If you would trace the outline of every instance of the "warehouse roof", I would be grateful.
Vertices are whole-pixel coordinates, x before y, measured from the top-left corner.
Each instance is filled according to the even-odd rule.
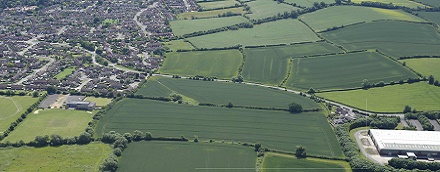
[[[398,130],[389,130],[373,129],[369,130],[370,135],[374,138],[379,149],[380,150],[384,149],[389,150],[398,150],[419,151],[427,151],[440,152],[440,132],[432,131],[420,131]]]

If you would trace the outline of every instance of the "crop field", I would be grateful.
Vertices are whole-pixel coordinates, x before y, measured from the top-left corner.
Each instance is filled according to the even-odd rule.
[[[220,15],[230,12],[233,14],[244,14],[244,12],[245,12],[243,7],[239,7],[237,8],[232,8],[217,10],[208,11],[198,12],[189,12],[181,13],[177,15],[177,19],[182,20],[188,20],[200,18],[208,18],[217,17]]]
[[[406,105],[408,105],[420,111],[431,110],[440,110],[440,88],[423,82],[418,83],[388,86],[381,88],[374,88],[367,90],[358,90],[337,92],[319,93],[318,96],[331,100],[337,101],[348,105],[362,109],[366,109],[366,102],[368,105],[368,110],[376,112],[397,112],[401,113]]]
[[[164,43],[164,47],[168,47],[169,49],[173,51],[182,50],[192,50],[195,48],[188,42],[183,41],[185,40],[175,40],[168,42]]]
[[[316,172],[326,171],[337,172],[351,172],[349,163],[344,161],[328,160],[312,158],[302,159],[298,159],[295,157],[287,155],[276,154],[272,153],[267,153],[264,158],[262,167],[264,172],[282,172],[286,170],[287,167],[296,172],[311,172],[309,171]],[[307,151],[307,146],[306,149]]]
[[[314,42],[320,40],[315,33],[302,23],[297,20],[290,19],[286,19],[257,25],[252,28],[248,29],[242,29],[231,31],[222,32],[188,38],[189,41],[193,43],[196,47],[201,48],[216,48],[229,47],[234,46],[238,44],[246,46],[271,45],[278,44],[285,44],[305,42]]]
[[[432,7],[439,7],[440,5],[440,1],[436,0],[416,0],[414,1],[422,4],[428,5]]]
[[[75,68],[67,68],[65,69],[61,72],[56,75],[55,78],[58,80],[65,78],[66,76],[70,74],[74,71],[75,71]]]
[[[177,35],[182,35],[200,31],[206,31],[227,26],[230,26],[241,23],[247,22],[249,21],[245,18],[241,16],[234,16],[232,17],[212,18],[208,19],[188,20],[179,20],[171,21],[170,24],[174,34]],[[220,2],[224,2],[222,1],[217,1]]]
[[[288,65],[290,58],[295,57],[301,57],[313,55],[325,54],[334,53],[339,53],[343,51],[327,43],[321,42],[317,43],[303,44],[283,46],[270,47],[260,48],[246,48],[244,51],[246,55],[246,61],[243,70],[242,75],[245,80],[256,82],[266,83],[274,85],[280,84],[280,83],[286,76],[288,69]]]
[[[112,99],[108,98],[100,98],[92,97],[88,97],[87,96],[86,101],[88,101],[96,103],[96,106],[101,107],[103,107],[107,105],[111,102]]]
[[[331,4],[336,2],[335,1],[329,0],[310,0],[312,1],[308,0],[286,0],[283,2],[286,2],[290,4],[296,4],[297,6],[306,7],[313,7],[314,2],[323,2],[327,4]]]
[[[229,79],[238,74],[238,70],[240,65],[242,61],[242,57],[241,53],[237,50],[221,50],[219,51],[203,51],[181,52],[177,52],[167,53],[166,56],[167,56],[162,66],[159,71],[162,73],[194,76],[197,75],[208,76],[221,78],[225,78]]]
[[[224,105],[228,104],[230,102],[237,106],[269,107],[282,108],[287,108],[290,103],[295,102],[302,105],[304,109],[319,108],[319,105],[310,99],[294,94],[279,90],[276,90],[262,87],[243,84],[237,84],[226,82],[222,82],[202,81],[183,79],[161,78],[152,77],[154,78],[149,78],[148,82],[136,93],[142,95],[150,97],[168,97],[173,92],[175,92],[191,98],[201,103],[208,103]]]
[[[253,1],[246,3],[250,8],[252,14],[246,14],[250,19],[259,20],[257,19],[262,19],[270,17],[275,16],[279,13],[282,14],[285,12],[289,12],[298,10],[299,8],[289,5],[281,3],[276,2],[278,1],[262,0],[255,0],[257,1]]]
[[[222,0],[224,1],[220,1],[204,2],[198,2],[198,6],[199,4],[204,10],[215,9],[221,8],[230,7],[237,5],[239,5],[239,3],[237,1],[233,0]]]
[[[0,115],[0,134],[4,131],[9,128],[10,124],[15,121],[33,104],[38,101],[38,98],[33,98],[29,96],[18,96],[8,97],[0,96],[0,110],[1,108]]]
[[[292,88],[298,88],[304,90],[311,88],[325,90],[361,87],[364,79],[368,79],[369,82],[374,83],[382,81],[386,82],[395,81],[402,79],[414,78],[418,76],[400,64],[379,54],[371,52],[365,52],[363,53],[356,53],[330,56],[313,58],[299,59],[293,59],[293,67],[289,78],[286,83],[286,86]]]
[[[145,142],[143,141],[131,143],[127,149],[123,153],[118,170],[123,171],[144,171],[148,168],[148,171],[173,172],[177,171],[181,172],[204,171],[212,171],[205,168],[251,168],[255,169],[256,158],[256,154],[253,149],[241,146],[226,145],[202,143],[184,143],[162,142]],[[249,171],[249,169],[245,169],[241,170],[237,169],[232,171]]]
[[[26,119],[12,132],[2,142],[10,141],[11,142],[17,142],[21,140],[25,142],[33,141],[36,136],[42,136],[46,135],[57,134],[63,137],[71,137],[78,136],[83,133],[86,128],[88,124],[92,119],[92,114],[87,113],[86,111],[66,110],[53,109],[51,110],[39,110],[33,113],[28,115]]]
[[[437,24],[438,25],[440,25],[440,12],[418,12],[419,16],[421,16],[423,18],[433,22]]]
[[[267,147],[281,150],[294,151],[296,145],[308,145],[308,154],[315,154],[339,157],[342,155],[338,142],[323,113],[319,112],[314,112],[295,114],[282,111],[253,110],[249,109],[194,106],[141,99],[124,99],[116,104],[99,122],[95,131],[99,136],[112,130],[121,133],[132,132],[136,130],[147,132],[151,132],[153,136],[181,137],[182,135],[192,139],[195,134],[202,140],[214,139],[215,140],[226,140],[252,142],[257,142]]]
[[[103,144],[92,143],[85,145],[74,145],[54,147],[33,148],[29,147],[13,148],[4,148],[0,149],[0,171],[61,171],[65,172],[92,171],[98,172],[99,166],[112,150],[109,145]]]
[[[424,76],[428,77],[431,75],[433,75],[436,80],[440,80],[440,70],[438,67],[440,64],[440,58],[418,58],[416,59],[412,59],[402,60],[402,62],[405,62],[407,66],[420,73]]]
[[[388,4],[391,3],[396,6],[401,6],[411,8],[415,8],[419,7],[424,8],[425,6],[425,5],[418,3],[414,1],[408,0],[353,0],[350,2],[356,3],[360,3],[364,1],[376,2],[380,2]]]
[[[387,19],[396,20],[402,20],[420,22],[425,21],[420,18],[410,14],[404,12],[400,10],[391,10],[378,8],[355,6],[335,6],[320,10],[300,16],[301,19],[313,28],[316,32],[323,31],[335,27],[339,27],[361,22],[369,22],[375,20]],[[327,16],[333,16],[325,20],[321,20]]]
[[[401,57],[409,57],[421,55],[436,55],[440,54],[440,50],[438,46],[440,43],[440,37],[436,30],[433,26],[426,24],[420,24],[403,22],[399,22],[376,22],[347,27],[333,31],[322,33],[324,34],[321,35],[339,45],[343,46],[349,50],[354,50],[377,49],[388,55],[392,56],[396,58]],[[380,30],[380,32],[376,31]]]

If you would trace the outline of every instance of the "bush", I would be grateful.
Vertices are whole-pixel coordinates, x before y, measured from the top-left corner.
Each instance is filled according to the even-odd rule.
[[[301,113],[303,110],[302,106],[299,104],[295,103],[291,103],[290,105],[289,103],[289,112],[292,113]]]

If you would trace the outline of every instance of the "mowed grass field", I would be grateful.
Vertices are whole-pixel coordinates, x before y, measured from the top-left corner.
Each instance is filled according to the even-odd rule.
[[[306,7],[313,7],[314,2],[319,2],[317,3],[323,2],[327,4],[331,4],[336,2],[332,0],[310,0],[312,1],[308,0],[285,0],[284,2],[291,4],[296,4],[297,6]]]
[[[96,103],[96,106],[101,107],[103,107],[109,104],[112,100],[113,99],[107,98],[101,98],[91,97],[87,97],[85,101],[88,101]]]
[[[164,47],[166,47],[170,49],[171,51],[184,50],[192,50],[195,48],[188,42],[183,41],[185,40],[172,40],[174,41],[166,42],[164,43]]]
[[[318,96],[331,100],[337,101],[348,105],[362,109],[366,109],[366,103],[368,103],[368,110],[376,112],[397,112],[401,113],[406,105],[408,105],[420,111],[435,110],[440,110],[440,88],[423,82],[418,83],[388,86],[381,88],[374,88],[367,90],[358,90],[337,92],[319,93]]]
[[[185,79],[159,78],[153,77],[155,78],[149,78],[148,82],[142,87],[139,90],[136,94],[151,97],[168,97],[173,92],[192,98],[201,103],[209,103],[222,105],[226,105],[230,102],[237,106],[270,107],[283,108],[287,109],[288,105],[293,102],[300,104],[306,109],[319,108],[320,106],[310,99],[284,91],[271,89],[258,86],[254,86],[243,84],[237,84],[226,82],[201,81]]]
[[[244,12],[245,12],[243,7],[238,7],[236,8],[232,8],[217,10],[208,11],[198,12],[189,12],[181,13],[177,15],[177,19],[182,20],[190,20],[194,18],[196,19],[199,18],[206,18],[217,17],[220,15],[230,12],[233,14],[244,14]]]
[[[410,8],[414,8],[421,7],[421,8],[425,7],[425,5],[418,3],[414,1],[408,0],[353,0],[350,2],[356,3],[360,3],[364,1],[376,2],[380,2],[388,4],[391,3],[396,6],[401,6]]]
[[[437,31],[433,26],[426,24],[422,24],[403,22],[389,21],[387,22],[375,22],[352,26],[328,32],[323,33],[322,36],[339,45],[343,46],[349,50],[354,50],[377,49],[386,54],[396,58],[401,57],[408,57],[424,55],[436,55],[440,54],[440,50],[438,47],[440,44],[440,37]]]
[[[307,113],[293,114],[283,111],[256,110],[236,108],[226,108],[195,106],[179,104],[174,103],[141,99],[124,99],[117,103],[99,122],[95,130],[98,135],[111,131],[115,131],[119,133],[124,133],[128,132],[132,133],[136,130],[147,132],[151,132],[153,136],[174,137],[184,136],[190,139],[194,139],[195,134],[202,140],[207,140],[212,139],[216,140],[237,141],[259,143],[267,147],[281,150],[294,151],[296,145],[307,145],[308,149],[308,154],[315,154],[340,157],[343,156],[333,131],[330,127],[323,113],[321,112],[311,112]]]
[[[348,162],[342,161],[333,160],[315,159],[317,158],[298,159],[293,156],[279,154],[271,153],[266,153],[263,161],[262,168],[262,172],[283,172],[287,170],[289,171],[302,172],[311,172],[309,171],[316,172],[326,171],[335,172],[351,172],[350,166]],[[306,150],[307,152],[307,146],[305,146]]]
[[[78,136],[85,131],[88,124],[92,119],[92,114],[90,114],[85,111],[67,110],[52,109],[50,110],[40,110],[36,113],[29,114],[25,120],[12,132],[1,142],[9,141],[10,142],[17,142],[21,140],[25,142],[33,141],[36,136],[42,136],[46,135],[57,134],[63,137],[71,137]]]
[[[61,171],[65,172],[92,171],[97,172],[100,164],[105,160],[112,151],[111,146],[104,144],[92,143],[85,145],[74,145],[54,147],[32,148],[34,147],[4,148],[0,149],[0,171]]]
[[[428,77],[431,75],[433,75],[436,80],[440,80],[440,68],[437,67],[440,66],[440,58],[421,58],[419,59],[412,59],[402,60],[402,62],[405,62],[407,66],[420,73],[424,76]]]
[[[279,13],[282,14],[285,12],[289,12],[298,10],[299,8],[289,5],[282,3],[278,3],[277,1],[265,0],[257,0],[246,3],[249,6],[252,13],[250,14],[246,14],[249,18],[255,20],[262,19],[275,16]]]
[[[193,43],[196,47],[201,48],[216,48],[229,47],[237,45],[252,46],[264,45],[285,44],[304,42],[314,42],[320,40],[314,32],[309,29],[306,25],[297,20],[291,19],[285,19],[261,24],[249,29],[241,29],[232,31],[220,32],[211,34],[188,38],[189,41]]]
[[[249,21],[245,18],[241,16],[231,16],[233,17],[212,18],[208,19],[188,20],[179,20],[171,21],[170,23],[172,30],[175,35],[182,35],[200,31],[207,31],[213,29],[229,26],[230,26],[241,23],[247,22]],[[220,2],[224,2],[222,1],[217,1]]]
[[[437,24],[438,25],[440,25],[440,12],[418,12],[419,16],[421,16],[423,18],[433,22]],[[438,1],[439,2],[440,4],[440,1]]]
[[[256,154],[252,148],[233,145],[226,145],[202,143],[162,142],[134,142],[130,144],[126,150],[124,150],[122,158],[120,160],[118,171],[142,171],[173,172],[177,171],[182,172],[205,171],[217,171],[215,170],[208,170],[204,168],[255,168],[256,158]],[[237,169],[235,171],[249,171],[249,169],[245,169],[241,170]]]
[[[10,124],[18,119],[30,106],[38,101],[38,98],[34,98],[29,96],[16,96],[10,97],[0,96],[0,110],[1,108],[0,115],[0,133],[4,132],[5,130],[9,128]]]
[[[314,43],[293,45],[271,47],[257,48],[248,48],[244,49],[246,56],[246,61],[243,70],[242,75],[244,79],[249,81],[265,83],[273,85],[277,85],[286,77],[288,70],[288,66],[289,60],[293,57],[301,57],[313,55],[325,54],[334,53],[339,53],[343,51],[327,43],[323,42]]]
[[[58,80],[60,80],[66,77],[67,75],[72,74],[73,71],[75,71],[75,68],[69,67],[71,68],[67,68],[62,71],[62,72],[59,73],[54,77]]]
[[[235,6],[240,4],[236,1],[234,0],[223,0],[221,1],[214,1],[206,2],[200,1],[196,3],[205,10],[214,9],[229,7]]]
[[[402,79],[414,78],[418,76],[398,63],[379,54],[374,52],[364,52],[362,53],[356,53],[312,58],[298,59],[294,59],[291,74],[286,83],[286,86],[290,88],[296,88],[304,90],[311,88],[323,90],[350,88],[362,87],[362,83],[365,78],[372,83],[376,83],[382,81],[386,82],[395,81]]]
[[[237,50],[220,50],[216,51],[203,51],[181,52],[174,52],[166,54],[166,58],[162,66],[159,71],[166,74],[174,74],[190,76],[200,75],[205,76],[215,77],[229,79],[234,76],[238,75],[238,70],[242,61],[242,57],[241,53]]]
[[[420,18],[410,14],[404,12],[400,10],[391,10],[378,8],[355,6],[333,6],[335,7],[330,7],[310,13],[301,16],[300,18],[309,25],[316,31],[323,31],[330,28],[337,27],[345,26],[347,25],[365,21],[366,22],[383,19],[402,20],[420,22],[425,21]],[[329,16],[333,16],[325,20],[321,20]]]

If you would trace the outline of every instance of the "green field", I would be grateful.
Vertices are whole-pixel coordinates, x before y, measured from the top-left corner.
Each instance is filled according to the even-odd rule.
[[[440,12],[418,12],[419,16],[420,16],[425,19],[433,22],[438,25],[440,25]]]
[[[380,112],[402,112],[405,106],[408,105],[420,111],[431,110],[440,110],[440,88],[423,82],[420,83],[397,85],[380,88],[374,88],[367,90],[360,90],[337,92],[321,93],[317,95],[327,99],[336,101],[355,107],[362,109],[366,109],[366,102],[369,111]]]
[[[393,21],[395,22],[376,22],[358,25],[323,33],[324,34],[321,35],[337,44],[344,46],[347,50],[354,50],[377,49],[386,54],[396,58],[401,57],[409,57],[421,55],[436,55],[440,54],[440,50],[438,46],[440,43],[440,37],[437,31],[433,26],[426,24],[421,24]]]
[[[242,29],[231,31],[222,32],[216,33],[200,36],[188,38],[189,41],[193,43],[196,47],[201,48],[216,48],[229,47],[234,46],[238,44],[246,46],[271,45],[276,44],[286,44],[304,42],[314,42],[320,40],[309,28],[302,23],[297,20],[289,19],[284,20],[280,20],[261,24],[249,29]]]
[[[405,62],[407,66],[420,73],[424,76],[428,77],[431,75],[433,75],[436,80],[440,80],[440,70],[438,67],[440,64],[440,59],[438,58],[422,58],[418,59],[412,59],[402,60],[402,62]]]
[[[233,170],[236,171],[249,171],[250,168],[255,170],[256,154],[252,148],[248,148],[241,146],[226,145],[202,143],[162,142],[145,142],[144,141],[131,143],[127,149],[123,153],[119,166],[119,171],[146,171],[169,172],[173,172],[177,171],[181,172],[204,171],[217,171],[215,170],[208,170],[204,168],[248,168],[243,170]]]
[[[270,17],[276,16],[278,13],[282,14],[285,12],[289,12],[298,10],[299,8],[289,5],[282,3],[278,3],[277,1],[267,0],[257,0],[246,3],[250,8],[252,14],[246,14],[249,18],[254,20],[263,19]]]
[[[364,1],[376,2],[380,2],[388,4],[391,3],[394,5],[398,6],[402,6],[410,8],[415,8],[420,7],[422,8],[426,6],[424,5],[411,0],[353,0],[350,2],[356,3],[360,3]]]
[[[105,144],[92,143],[85,145],[74,145],[54,147],[33,148],[29,147],[13,148],[6,148],[0,149],[0,171],[61,171],[66,172],[73,171],[71,172],[86,171],[98,171],[99,166],[112,150],[111,147]]]
[[[440,5],[440,1],[436,0],[413,0],[416,2],[423,4],[428,5],[432,7],[439,7]]]
[[[95,130],[97,134],[101,135],[110,131],[115,131],[119,133],[124,133],[128,132],[132,133],[136,130],[147,132],[151,132],[153,136],[158,136],[179,137],[183,135],[193,140],[195,134],[202,140],[214,139],[215,140],[227,140],[253,142],[257,142],[267,147],[281,150],[294,151],[296,145],[307,145],[309,154],[316,154],[330,156],[343,156],[333,131],[330,127],[323,113],[319,112],[314,112],[295,114],[282,111],[254,110],[249,109],[208,107],[194,106],[141,99],[124,99],[116,104],[112,109],[101,118]]]
[[[57,134],[63,137],[71,137],[78,136],[85,131],[88,124],[92,119],[92,114],[87,113],[86,111],[66,110],[53,109],[51,110],[39,110],[33,113],[28,115],[26,119],[12,132],[1,142],[11,141],[9,142],[17,142],[21,140],[25,142],[33,141],[36,136],[42,136],[46,135]]]
[[[61,72],[56,75],[55,78],[58,80],[64,79],[67,75],[72,74],[73,71],[75,71],[75,68],[69,67],[70,68],[66,68]]]
[[[314,3],[315,2],[319,2],[317,3],[323,2],[327,4],[331,4],[336,2],[333,0],[310,0],[312,1],[308,0],[284,0],[284,2],[291,4],[296,4],[297,6],[306,7],[313,7]]]
[[[162,66],[159,71],[166,74],[174,74],[192,76],[198,75],[214,77],[230,79],[234,76],[238,75],[238,70],[240,65],[242,61],[242,57],[241,53],[237,50],[221,50],[219,51],[203,51],[181,52],[177,52],[167,53],[166,56],[167,56]]]
[[[216,9],[221,8],[232,7],[240,4],[237,1],[233,0],[223,0],[221,1],[202,2],[198,2],[197,4],[204,10]]]
[[[185,40],[175,40],[168,42],[164,43],[164,47],[166,47],[173,51],[182,50],[192,50],[195,48],[188,42],[183,41]]]
[[[185,96],[196,100],[201,103],[208,103],[224,105],[228,104],[230,101],[234,105],[247,106],[268,107],[287,108],[290,103],[295,102],[301,104],[305,109],[315,108],[319,108],[319,105],[307,98],[294,94],[283,91],[266,88],[258,86],[254,86],[243,84],[238,84],[223,82],[202,81],[183,79],[161,78],[150,78],[144,86],[140,88],[137,94],[149,97],[168,97],[172,92],[176,92]]]
[[[231,8],[218,10],[199,12],[187,12],[178,14],[177,17],[180,20],[188,20],[200,18],[210,18],[217,17],[220,15],[230,12],[233,14],[244,14],[244,8],[240,7],[236,8]]]
[[[88,97],[87,96],[86,101],[88,101],[96,103],[96,106],[101,107],[103,107],[107,105],[111,102],[112,99],[108,98],[100,98],[92,97]]]
[[[314,55],[334,53],[339,53],[343,51],[327,43],[323,42],[319,42],[317,43],[303,44],[283,46],[270,47],[260,48],[246,48],[244,51],[246,55],[246,61],[243,70],[242,74],[245,80],[256,82],[267,83],[273,85],[281,84],[280,83],[286,76],[288,69],[288,65],[290,58],[295,57],[301,57]]]
[[[174,34],[177,35],[182,35],[200,31],[207,31],[213,29],[229,26],[230,26],[241,23],[247,22],[249,21],[245,18],[241,16],[235,16],[231,17],[213,18],[208,19],[188,20],[179,20],[171,21],[170,24]]]
[[[0,110],[1,108],[0,117],[0,134],[4,131],[9,128],[10,124],[18,119],[30,106],[38,101],[38,98],[33,98],[29,96],[18,96],[8,97],[0,96]]]
[[[319,32],[331,28],[335,27],[339,27],[360,22],[366,22],[383,19],[400,20],[412,21],[421,22],[425,20],[399,10],[392,10],[377,8],[366,7],[356,6],[334,6],[303,15],[300,18],[309,25],[315,30]],[[333,16],[323,20],[321,19],[328,17],[326,16]]]
[[[339,172],[347,172],[345,171],[351,172],[349,163],[344,161],[328,160],[312,158],[302,159],[298,159],[295,157],[287,155],[277,154],[271,153],[267,153],[264,158],[262,168],[263,166],[262,172],[283,172],[287,170],[291,171],[300,172],[308,172],[312,171],[320,172],[324,171]],[[306,149],[307,151],[307,146]]]
[[[372,83],[376,83],[382,81],[387,82],[394,81],[398,81],[401,79],[408,79],[408,77],[414,78],[418,76],[398,63],[379,54],[371,52],[364,52],[362,53],[356,53],[303,59],[294,59],[291,74],[286,83],[286,86],[292,88],[298,88],[304,90],[311,88],[324,90],[350,88],[362,87],[362,83],[365,78]]]

